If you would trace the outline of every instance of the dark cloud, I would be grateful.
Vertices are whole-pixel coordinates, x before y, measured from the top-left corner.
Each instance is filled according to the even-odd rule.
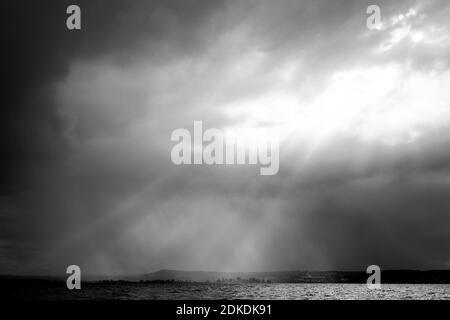
[[[446,83],[448,40],[439,40],[438,44],[412,43],[407,37],[385,52],[377,51],[398,26],[391,26],[376,34],[366,32],[365,1],[285,1],[281,3],[258,1],[103,1],[77,1],[82,9],[82,30],[71,32],[65,28],[67,1],[10,2],[2,11],[2,35],[7,49],[1,52],[3,88],[1,128],[2,138],[0,237],[1,272],[63,273],[67,264],[78,263],[89,273],[130,273],[162,268],[244,270],[295,269],[359,269],[375,263],[387,268],[447,268],[449,264],[448,178],[449,158],[448,124],[435,124],[433,108],[449,102],[439,83]],[[329,77],[337,72],[401,64],[409,61],[402,85],[388,92],[395,103],[399,101],[407,108],[414,103],[402,96],[411,75],[425,77],[434,87],[423,93],[431,105],[429,123],[419,126],[413,122],[405,132],[387,143],[382,139],[365,140],[360,136],[338,131],[319,144],[314,136],[288,135],[281,147],[279,175],[261,178],[256,167],[175,167],[170,161],[170,134],[176,127],[192,127],[192,120],[201,119],[211,128],[244,123],[248,114],[228,114],[232,106],[246,103],[271,91],[289,91],[301,94],[299,108],[309,104],[335,85]],[[385,21],[416,6],[426,17],[408,22],[416,30],[440,29],[430,39],[445,35],[447,4],[436,0],[424,6],[420,1],[381,1]],[[393,135],[386,127],[381,137]]]
[[[30,193],[34,193],[35,181],[47,180],[46,173],[59,166],[70,155],[72,148],[65,134],[71,122],[61,112],[61,108],[55,100],[53,86],[68,75],[70,64],[78,59],[92,59],[113,54],[122,65],[141,52],[140,43],[146,39],[157,44],[164,52],[155,54],[151,47],[147,52],[160,60],[173,59],[196,50],[199,39],[196,30],[215,8],[222,4],[217,1],[200,2],[190,1],[181,3],[168,1],[137,2],[130,6],[127,1],[80,1],[76,2],[82,9],[82,30],[71,32],[65,26],[67,16],[65,8],[73,2],[67,1],[42,1],[38,3],[25,1],[7,1],[2,7],[2,39],[5,49],[1,52],[3,93],[2,97],[1,138],[2,151],[1,174],[1,186],[2,202],[6,202],[1,214],[2,220],[14,216],[18,224],[24,227],[23,234],[30,233],[29,237],[42,237],[42,230],[36,228],[34,220],[44,219],[30,204]],[[1,233],[8,245],[17,241],[18,232]],[[39,204],[54,200],[54,195],[49,199],[34,199]],[[54,215],[55,206],[47,214]],[[170,56],[173,51],[177,56]]]

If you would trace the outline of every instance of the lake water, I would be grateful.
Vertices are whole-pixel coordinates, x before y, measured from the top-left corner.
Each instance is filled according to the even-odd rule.
[[[369,290],[365,284],[279,284],[259,283],[255,284],[183,283],[166,283],[162,284],[148,283],[83,283],[81,290],[68,290],[63,285],[59,284],[46,287],[36,285],[28,286],[11,292],[16,298],[35,299],[254,299],[273,300],[282,299],[286,300],[305,299],[428,299],[450,299],[450,284],[382,284],[382,288],[378,290]]]

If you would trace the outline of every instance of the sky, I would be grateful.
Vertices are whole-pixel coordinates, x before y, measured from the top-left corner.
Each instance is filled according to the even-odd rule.
[[[366,27],[368,1],[245,0],[241,1],[76,1],[6,1],[1,13],[3,49],[0,54],[4,92],[1,97],[0,274],[65,274],[66,266],[75,264],[88,274],[117,275],[142,273],[163,269],[234,271],[312,270],[363,270],[374,263],[385,269],[450,269],[450,22],[450,3],[444,0],[418,1],[375,1],[381,9],[381,26],[375,31]],[[261,176],[256,166],[176,166],[170,161],[172,131],[178,128],[191,129],[197,119],[207,128],[231,129],[264,127],[278,130],[280,138],[280,167],[277,175]],[[71,31],[66,28],[66,7],[72,3],[81,6],[81,30]]]

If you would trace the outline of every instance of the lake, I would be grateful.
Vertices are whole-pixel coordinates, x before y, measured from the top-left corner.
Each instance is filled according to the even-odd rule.
[[[135,283],[129,282],[83,283],[80,290],[67,290],[64,283],[59,282],[55,283],[40,282],[31,283],[15,286],[11,286],[8,291],[12,297],[22,299],[136,299],[140,300],[145,299],[244,299],[281,300],[316,299],[379,299],[383,300],[390,299],[450,299],[450,284],[383,284],[380,290],[369,290],[364,284],[290,283],[183,283]]]

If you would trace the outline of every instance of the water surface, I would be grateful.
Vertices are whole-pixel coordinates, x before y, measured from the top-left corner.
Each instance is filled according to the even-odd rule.
[[[327,284],[275,283],[243,283],[160,283],[120,283],[110,282],[108,283],[83,283],[81,290],[68,290],[61,283],[44,286],[37,283],[33,285],[14,289],[10,293],[17,298],[34,299],[158,299],[270,299],[276,300],[321,299],[415,299],[450,299],[450,284],[383,284],[380,290],[369,290],[365,284]]]

